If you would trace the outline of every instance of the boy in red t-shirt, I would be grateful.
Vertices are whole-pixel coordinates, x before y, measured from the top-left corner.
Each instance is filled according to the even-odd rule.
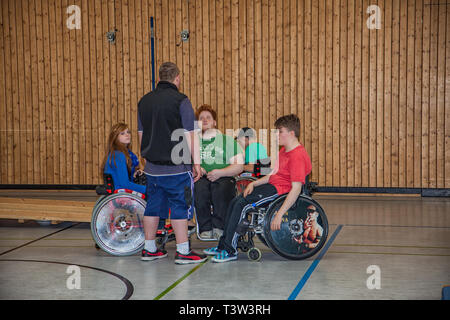
[[[287,197],[273,219],[271,225],[271,230],[280,230],[281,222],[283,216],[295,202],[300,194],[307,175],[311,172],[311,163],[310,158],[304,147],[298,141],[300,129],[300,119],[294,114],[280,117],[275,123],[275,127],[279,130],[278,141],[282,147],[273,173],[249,184],[242,195],[233,199],[228,208],[223,236],[220,238],[218,246],[204,250],[204,254],[214,255],[213,262],[225,262],[237,259],[237,243],[239,235],[236,231],[237,227],[246,214],[246,208],[253,205],[258,206],[274,200],[282,194],[288,193]]]

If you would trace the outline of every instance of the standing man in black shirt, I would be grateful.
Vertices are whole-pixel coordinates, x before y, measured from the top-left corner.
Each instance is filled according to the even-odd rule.
[[[188,233],[188,220],[192,219],[193,211],[193,185],[201,176],[199,146],[198,138],[194,130],[195,117],[191,103],[187,96],[179,92],[181,77],[179,69],[174,63],[164,62],[159,69],[159,81],[155,90],[142,97],[138,104],[138,128],[141,145],[141,156],[145,158],[146,162],[144,171],[147,176],[147,205],[144,215],[145,247],[142,251],[141,260],[149,261],[166,257],[167,252],[156,247],[155,240],[160,216],[167,219],[165,209],[167,203],[171,212],[170,220],[175,233],[177,250],[175,257],[175,264],[201,263],[207,259],[205,255],[196,253],[189,248]],[[179,148],[174,148],[182,144],[181,153],[188,152],[189,154],[180,154]],[[181,137],[173,133],[181,131],[185,133]],[[191,159],[195,161],[191,166]]]

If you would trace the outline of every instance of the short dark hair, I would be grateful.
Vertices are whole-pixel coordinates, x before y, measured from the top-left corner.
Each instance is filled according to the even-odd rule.
[[[244,127],[239,130],[237,138],[241,138],[243,137],[248,138],[252,138],[256,137],[256,135],[255,130],[249,127]]]
[[[159,73],[159,80],[162,81],[167,81],[172,82],[180,73],[180,71],[176,64],[175,64],[171,62],[165,62],[160,66]]]
[[[280,129],[282,127],[286,128],[289,131],[294,131],[296,137],[299,138],[300,134],[300,120],[297,115],[293,114],[283,116],[279,118],[276,120],[274,125],[276,129]]]

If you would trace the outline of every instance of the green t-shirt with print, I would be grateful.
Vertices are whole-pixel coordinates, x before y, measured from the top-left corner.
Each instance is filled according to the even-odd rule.
[[[217,132],[217,135],[210,139],[200,139],[200,147],[201,167],[205,169],[208,173],[209,172],[216,169],[221,169],[225,168],[230,165],[230,159],[238,154],[242,153],[242,150],[238,143],[231,137]]]

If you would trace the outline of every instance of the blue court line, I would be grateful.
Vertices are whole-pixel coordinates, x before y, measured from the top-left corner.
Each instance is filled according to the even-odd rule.
[[[318,256],[313,262],[301,279],[288,298],[288,300],[295,300],[298,295],[306,283],[317,266],[339,233],[343,227],[343,225],[338,225],[337,229],[334,232],[330,238],[325,246],[320,252]]]

